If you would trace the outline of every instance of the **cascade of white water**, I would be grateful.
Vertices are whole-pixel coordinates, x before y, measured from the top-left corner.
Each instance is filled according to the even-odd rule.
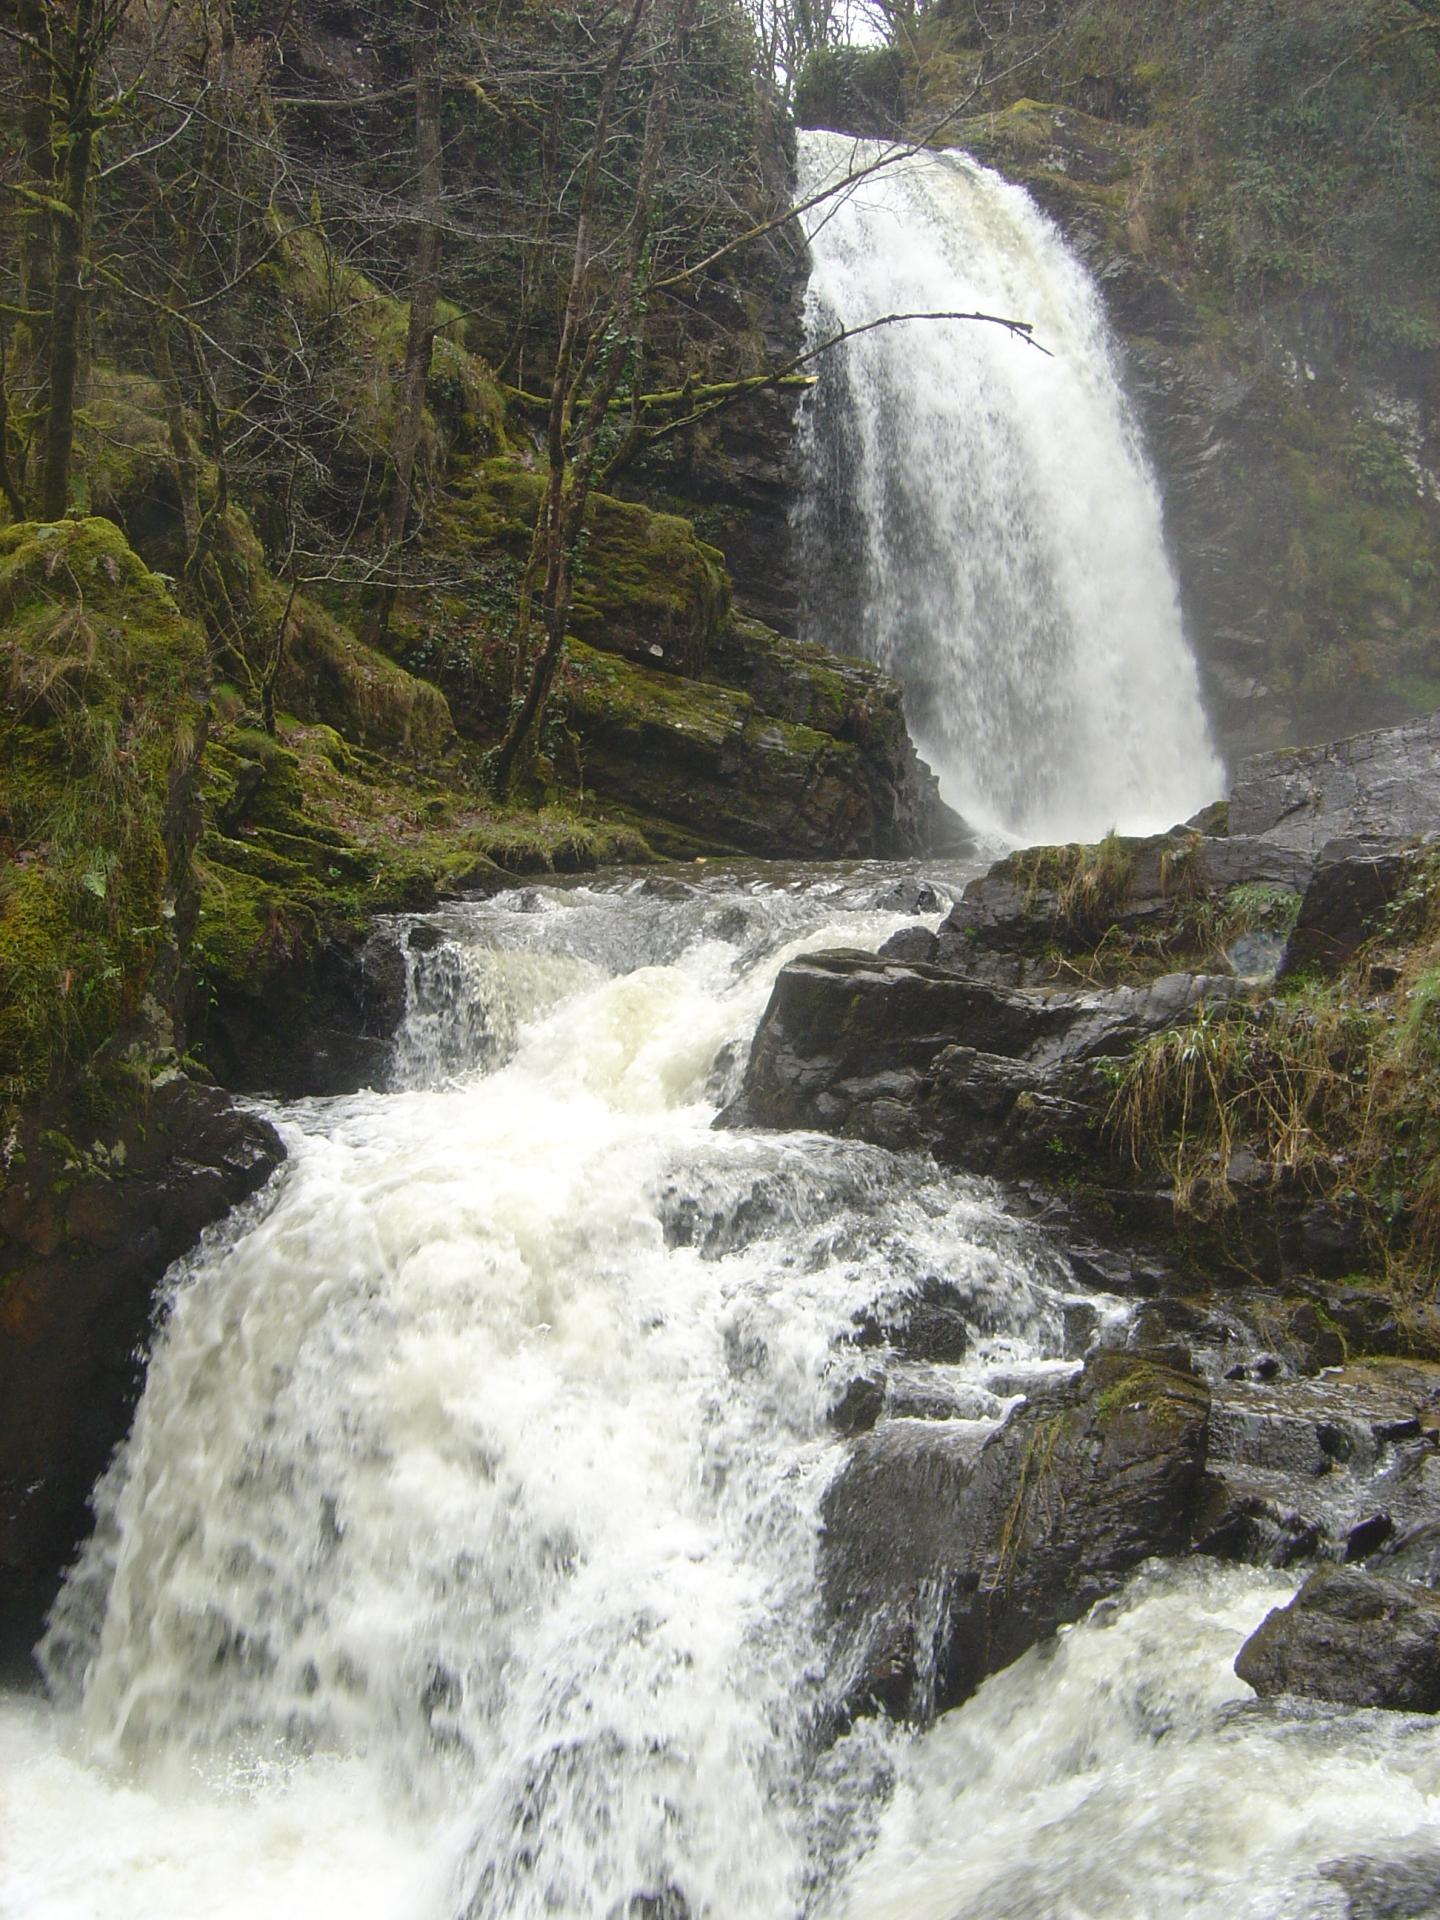
[[[825,354],[802,427],[806,488],[797,529],[810,637],[875,658],[902,681],[912,728],[950,803],[977,825],[1033,841],[1161,829],[1184,819],[1221,792],[1222,772],[1210,743],[1163,540],[1159,499],[1120,386],[1101,305],[1090,277],[1026,194],[961,154],[917,153],[883,168],[807,214],[813,260],[806,319],[811,341],[891,315],[984,312],[1028,322],[1046,353],[981,322],[913,320],[875,328]],[[800,200],[879,158],[880,145],[814,131],[800,135]]]
[[[1079,1323],[1124,1337],[1120,1302],[1080,1296],[1060,1256],[989,1187],[859,1142],[711,1130],[776,971],[802,947],[877,944],[904,918],[871,905],[891,882],[826,874],[782,888],[756,879],[522,891],[436,916],[416,937],[400,1091],[299,1104],[279,1113],[293,1156],[275,1184],[176,1270],[134,1432],[96,1495],[98,1527],[58,1605],[43,1654],[56,1699],[0,1698],[0,1911],[10,1920],[468,1920],[1109,1920],[1150,1912],[1209,1920],[1336,1920],[1336,1852],[1440,1845],[1440,1782],[1433,1739],[1402,1716],[1245,1708],[1229,1664],[1244,1633],[1288,1586],[1271,1572],[1192,1569],[1162,1576],[1017,1665],[924,1737],[872,1720],[836,1739],[814,1579],[822,1492],[843,1454],[825,1412],[874,1361],[855,1319],[937,1281],[963,1300],[970,1344],[953,1365],[886,1360],[887,1421],[902,1433],[920,1404],[977,1442],[1013,1404],[1016,1378],[1066,1366]]]
[[[823,1704],[815,1659],[815,1508],[832,1460],[824,1409],[860,1357],[837,1343],[860,1308],[922,1270],[958,1276],[995,1307],[971,1361],[982,1425],[1004,1411],[983,1373],[1060,1344],[1059,1263],[1007,1227],[981,1190],[864,1145],[711,1132],[716,1103],[783,960],[831,928],[847,942],[877,943],[907,916],[856,908],[828,883],[791,892],[524,891],[450,916],[411,957],[411,1009],[398,1064],[409,1090],[304,1106],[282,1115],[292,1159],[274,1191],[179,1270],[133,1434],[97,1496],[98,1529],[57,1608],[43,1661],[91,1761],[153,1785],[189,1772],[272,1795],[279,1785],[333,1821],[336,1772],[367,1808],[392,1795],[411,1836],[442,1832],[451,1864],[435,1912],[488,1920],[674,1913],[760,1920],[800,1907],[809,1870],[806,1751]],[[158,1913],[156,1874],[111,1858],[106,1911]],[[270,1851],[247,1912],[290,1911],[298,1895]],[[396,1865],[377,1868],[373,1831],[361,1856],[393,1899]]]

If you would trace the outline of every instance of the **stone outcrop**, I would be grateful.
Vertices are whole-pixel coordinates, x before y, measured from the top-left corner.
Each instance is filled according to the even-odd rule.
[[[937,785],[908,738],[897,685],[876,667],[800,642],[733,608],[724,557],[677,516],[594,492],[588,506],[585,548],[577,572],[570,642],[554,699],[565,720],[549,749],[555,773],[586,791],[663,856],[727,853],[826,858],[912,853],[952,840],[962,828],[939,802]],[[448,542],[458,549],[481,544],[519,568],[528,554],[541,478],[514,458],[496,456],[472,473],[447,502]],[[503,727],[509,686],[461,647],[428,663],[445,689],[462,735],[489,743]]]
[[[1409,839],[1440,831],[1440,713],[1433,713],[1403,725],[1371,731],[1322,745],[1251,757],[1239,766],[1232,784],[1228,827],[1233,834],[1262,836],[1274,847],[1292,848],[1315,861],[1329,842],[1342,840]]]
[[[1415,1578],[1427,1555],[1440,1497],[1440,1457],[1435,1440],[1440,1418],[1440,1369],[1421,1363],[1371,1363],[1329,1368],[1314,1377],[1296,1377],[1275,1354],[1261,1354],[1250,1367],[1235,1366],[1214,1388],[1207,1459],[1207,1490],[1196,1517],[1195,1549],[1218,1557],[1283,1568],[1317,1558],[1369,1565],[1392,1578]]]
[[[1299,1694],[1350,1705],[1432,1713],[1440,1711],[1440,1594],[1407,1582],[1389,1580],[1355,1568],[1327,1566],[1313,1572],[1289,1606],[1272,1611],[1243,1647],[1234,1665],[1238,1675],[1262,1695]]]
[[[84,1529],[86,1495],[127,1423],[155,1288],[169,1262],[192,1246],[203,1228],[265,1180],[284,1153],[273,1130],[182,1070],[190,1037],[188,948],[198,920],[199,894],[192,859],[202,825],[196,749],[204,734],[205,639],[109,521],[76,519],[0,532],[0,592],[7,618],[0,658],[0,841],[9,868],[0,898],[0,1653],[29,1642],[62,1564]]]
[[[849,1461],[825,1498],[821,1581],[836,1635],[830,1680],[841,1715],[877,1709],[918,1718],[961,1701],[986,1677],[1108,1594],[1147,1556],[1183,1551],[1201,1484],[1210,1393],[1201,1379],[1175,1366],[1172,1355],[1101,1351],[1073,1382],[1023,1405],[978,1451],[968,1434],[940,1422],[892,1421],[854,1442]]]
[[[292,1098],[343,1093],[384,1085],[406,1002],[405,962],[400,947],[386,932],[357,933],[348,938],[337,928],[284,966],[259,974],[252,993],[233,987],[206,1009],[204,1035],[207,1062],[228,1088]]]
[[[1199,1552],[1282,1568],[1319,1560],[1363,1568],[1400,1590],[1440,1579],[1440,1376],[1423,1362],[1348,1364],[1352,1355],[1440,1351],[1440,1317],[1422,1300],[1401,1312],[1384,1282],[1363,1279],[1374,1260],[1373,1203],[1339,1176],[1327,1189],[1270,1164],[1241,1136],[1210,1175],[1223,1232],[1169,1174],[1142,1171],[1114,1130],[1116,1082],[1136,1049],[1177,1027],[1260,1036],[1275,972],[1332,973],[1393,924],[1393,911],[1429,874],[1428,811],[1440,782],[1424,762],[1428,729],[1404,728],[1396,738],[1366,736],[1306,757],[1303,793],[1293,753],[1246,766],[1241,803],[1150,839],[1016,853],[970,884],[937,932],[909,929],[878,955],[831,951],[797,959],[779,975],[728,1123],[817,1128],[1013,1180],[1061,1236],[1140,1234],[1146,1255],[1078,1248],[1076,1276],[1136,1302],[1124,1351],[1092,1353],[1076,1381],[1016,1383],[1030,1398],[981,1445],[973,1419],[956,1422],[926,1343],[950,1337],[943,1298],[913,1297],[921,1367],[916,1369],[910,1320],[879,1330],[883,1352],[854,1370],[830,1415],[850,1454],[825,1501],[824,1586],[835,1633],[832,1684],[839,1721],[867,1709],[920,1717],[964,1697],[984,1677],[1109,1591],[1145,1553]],[[1392,1654],[1417,1645],[1425,1599],[1363,1613],[1383,1645],[1370,1698],[1390,1698]],[[1379,768],[1411,765],[1420,762],[1389,813]]]
[[[1385,913],[1425,869],[1430,818],[1440,804],[1434,721],[1299,752],[1256,758],[1243,768],[1234,801],[1162,836],[1015,852],[969,885],[937,932],[916,928],[897,935],[878,956],[838,953],[802,957],[781,973],[756,1036],[740,1095],[721,1123],[817,1127],[895,1147],[923,1147],[958,1167],[1015,1178],[1064,1178],[1083,1185],[1107,1215],[1142,1231],[1170,1229],[1172,1194],[1139,1176],[1115,1130],[1115,1070],[1150,1036],[1256,995],[1275,975],[1334,973],[1386,924]],[[1338,1276],[1361,1270],[1367,1257],[1367,1209],[1353,1193],[1320,1198],[1247,1149],[1216,1170],[1229,1223],[1247,1246],[1240,1265],[1271,1274]]]
[[[939,800],[936,781],[918,759],[905,727],[898,687],[877,669],[767,634],[750,623],[718,644],[716,665],[701,679],[682,679],[574,647],[566,686],[585,781],[612,805],[626,809],[655,851],[669,855],[736,851],[770,857],[898,856],[935,844],[963,830]]]
[[[1085,1152],[1095,1145],[1107,1084],[1099,1063],[1123,1056],[1139,1041],[1208,1001],[1229,999],[1238,989],[1233,978],[1175,974],[1138,986],[1107,990],[1042,992],[996,986],[945,967],[841,951],[803,957],[783,970],[756,1038],[741,1094],[723,1118],[725,1123],[819,1128],[899,1148],[923,1147],[974,1171],[1015,1175],[1055,1169],[1057,1153]]]
[[[0,1658],[30,1645],[61,1569],[88,1527],[88,1493],[126,1427],[139,1390],[156,1286],[170,1262],[191,1249],[203,1229],[261,1186],[284,1157],[280,1140],[268,1123],[235,1107],[226,1095],[174,1073],[109,1122],[72,1140],[53,1123],[68,1113],[32,1114],[12,1136],[7,1182],[0,1196]]]

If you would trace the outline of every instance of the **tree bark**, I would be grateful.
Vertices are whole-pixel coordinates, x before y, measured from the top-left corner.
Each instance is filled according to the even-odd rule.
[[[574,556],[593,479],[600,431],[623,374],[629,341],[627,326],[633,312],[679,65],[673,53],[661,60],[648,103],[642,149],[624,257],[602,323],[591,325],[583,352],[577,352],[590,289],[595,199],[618,82],[645,15],[649,0],[635,0],[607,70],[586,174],[560,352],[553,377],[547,442],[549,473],[542,507],[546,564],[541,620],[543,640],[523,699],[497,752],[494,770],[495,791],[503,797],[522,754],[532,751],[563,653],[573,593]],[[676,40],[688,29],[694,0],[676,0],[671,27]]]
[[[432,15],[432,30],[416,47],[415,148],[419,211],[406,340],[390,454],[391,479],[379,526],[382,548],[395,556],[403,545],[411,512],[413,476],[423,420],[427,384],[433,356],[442,250],[443,155],[441,133],[442,90],[436,64],[440,16],[438,8]],[[397,589],[393,579],[378,590],[367,615],[365,637],[374,645],[384,640]]]
[[[54,283],[51,310],[47,405],[45,409],[40,484],[40,514],[44,520],[59,520],[67,510],[73,453],[75,401],[80,372],[86,305],[84,274],[87,252],[90,179],[95,143],[94,92],[96,62],[100,51],[96,0],[76,0],[68,52],[58,76],[63,92],[64,119],[59,138],[62,159],[55,190],[54,233]]]
[[[51,108],[52,75],[40,50],[49,43],[42,0],[18,0],[18,28],[34,46],[22,46],[19,61],[21,88],[20,132],[27,184],[47,200],[55,190],[55,155],[52,139]],[[20,305],[32,316],[48,316],[53,296],[53,216],[36,201],[21,208],[18,217]],[[32,419],[44,413],[46,376],[43,321],[33,317],[20,320],[14,333],[15,361],[11,392]],[[23,421],[12,418],[11,430],[23,448],[27,438]],[[19,460],[19,484],[24,485],[24,459]]]

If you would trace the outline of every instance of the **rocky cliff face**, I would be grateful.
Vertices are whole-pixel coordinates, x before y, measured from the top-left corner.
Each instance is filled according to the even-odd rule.
[[[1168,273],[1117,216],[1121,186],[1089,191],[1074,154],[1080,125],[1103,141],[1114,132],[1057,109],[1049,117],[1057,137],[1038,159],[1020,160],[1002,138],[992,147],[989,127],[976,128],[975,149],[1026,183],[1091,265],[1125,352],[1125,377],[1163,493],[1169,544],[1214,726],[1230,759],[1291,740],[1323,739],[1348,724],[1391,721],[1430,698],[1440,452],[1431,421],[1431,373],[1416,363],[1368,373],[1328,354],[1316,362],[1283,330],[1217,337],[1216,322],[1173,268]],[[1370,473],[1362,448],[1374,448]]]

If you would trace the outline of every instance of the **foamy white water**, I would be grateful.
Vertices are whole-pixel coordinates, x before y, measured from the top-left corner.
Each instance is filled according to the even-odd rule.
[[[961,154],[919,153],[899,161],[807,214],[813,261],[806,313],[811,343],[889,314],[982,311],[1031,323],[1050,358],[986,324],[919,321],[882,327],[847,342],[815,364],[821,380],[802,418],[800,557],[809,637],[875,658],[902,681],[912,729],[949,802],[978,826],[1032,842],[1165,828],[1220,794],[1224,775],[1210,742],[1163,536],[1159,498],[1122,391],[1099,297],[1087,273],[1025,192]],[[881,145],[808,131],[800,137],[800,200],[875,160]]]
[[[1163,1577],[1002,1677],[925,1737],[870,1722],[833,1745],[814,1575],[819,1497],[842,1455],[826,1410],[877,1351],[850,1344],[855,1317],[938,1277],[966,1301],[967,1356],[908,1383],[983,1431],[1007,1411],[1016,1367],[1066,1365],[1077,1311],[1115,1332],[1121,1304],[1080,1298],[1063,1261],[986,1186],[855,1142],[710,1130],[776,971],[800,947],[875,944],[906,917],[873,907],[880,879],[821,875],[787,888],[753,880],[525,890],[435,917],[413,969],[399,1092],[296,1105],[280,1115],[293,1156],[274,1186],[178,1269],[133,1435],[98,1495],[99,1527],[59,1603],[44,1655],[55,1697],[0,1700],[0,1912],[15,1920],[460,1920],[818,1920],[1252,1914],[1309,1920],[1341,1914],[1325,1867],[1354,1846],[1440,1845],[1434,1736],[1400,1717],[1249,1707],[1228,1666],[1247,1628],[1288,1588],[1270,1575],[1196,1571]]]

